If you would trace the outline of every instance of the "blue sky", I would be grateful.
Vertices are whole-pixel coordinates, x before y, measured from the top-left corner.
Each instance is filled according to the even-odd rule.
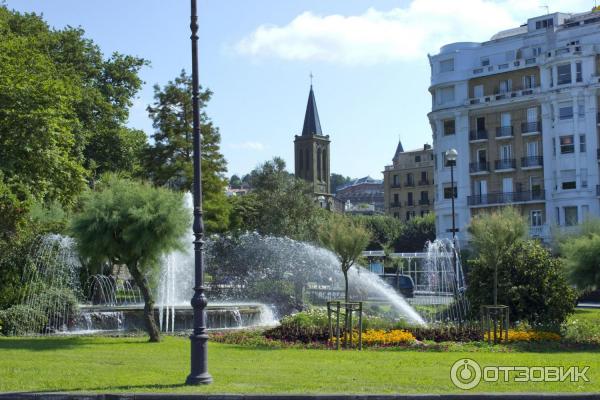
[[[293,137],[301,131],[308,93],[310,72],[314,73],[314,88],[323,131],[331,137],[331,171],[354,177],[369,175],[380,179],[384,165],[389,164],[399,137],[407,150],[432,142],[427,115],[430,109],[428,53],[436,53],[442,44],[458,41],[486,41],[497,31],[518,26],[529,18],[546,12],[542,5],[549,5],[550,11],[579,12],[591,9],[594,1],[568,0],[410,0],[402,1],[380,0],[199,0],[200,28],[200,82],[215,92],[207,111],[222,133],[222,150],[228,162],[229,175],[247,173],[258,164],[275,156],[282,156],[293,170]],[[154,100],[152,86],[157,83],[162,85],[176,76],[182,68],[191,71],[189,31],[189,0],[6,0],[8,7],[22,11],[42,13],[52,27],[81,26],[107,55],[114,51],[141,56],[151,61],[151,65],[140,73],[146,83],[131,111],[129,124],[152,134],[152,126],[144,108]]]

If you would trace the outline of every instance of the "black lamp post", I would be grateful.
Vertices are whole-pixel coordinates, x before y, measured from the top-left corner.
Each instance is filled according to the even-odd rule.
[[[456,284],[458,290],[458,271],[457,265],[456,242],[456,232],[459,230],[456,228],[455,213],[455,198],[456,192],[454,184],[454,175],[453,170],[457,160],[458,152],[453,148],[446,152],[446,159],[450,165],[451,171],[451,200],[452,222],[452,227],[451,231],[452,233],[453,255],[453,265],[455,276]]]
[[[193,133],[193,167],[194,171],[193,198],[194,207],[193,214],[194,249],[195,261],[195,278],[194,293],[191,303],[194,312],[193,323],[193,333],[190,337],[191,343],[191,371],[185,383],[189,385],[208,384],[212,382],[212,376],[208,373],[207,358],[207,347],[208,335],[206,329],[206,310],[207,301],[204,291],[204,260],[203,255],[204,237],[204,231],[202,205],[201,143],[199,100],[198,53],[198,31],[197,0],[191,0],[191,18],[192,66]]]

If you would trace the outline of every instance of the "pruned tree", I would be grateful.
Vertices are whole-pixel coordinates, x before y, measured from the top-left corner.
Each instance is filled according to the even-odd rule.
[[[183,206],[182,194],[162,188],[155,188],[147,184],[118,177],[114,175],[105,175],[94,190],[84,196],[81,211],[74,216],[71,228],[73,236],[76,238],[81,255],[96,260],[105,260],[113,263],[126,265],[144,297],[144,319],[151,342],[160,341],[160,334],[154,318],[154,296],[153,292],[161,256],[167,252],[182,248],[181,240],[191,219]]]

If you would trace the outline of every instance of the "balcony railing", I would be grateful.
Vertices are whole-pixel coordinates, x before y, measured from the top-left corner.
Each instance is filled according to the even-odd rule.
[[[535,191],[507,192],[488,193],[488,194],[468,196],[468,205],[471,206],[483,205],[500,204],[515,203],[519,202],[540,201],[545,199],[545,192],[539,190]]]
[[[522,168],[531,167],[536,167],[543,166],[543,157],[541,156],[530,156],[526,157],[522,157],[521,160],[521,166]]]
[[[504,138],[513,137],[513,127],[511,126],[502,126],[496,128],[496,138]]]
[[[410,200],[412,201],[407,201],[406,204],[407,207],[411,207],[415,205],[414,201]]]
[[[419,201],[419,205],[428,205],[430,204],[430,200],[428,199],[420,199]]]
[[[397,182],[396,183],[392,183],[391,186],[391,188],[401,188],[401,184]]]
[[[390,207],[397,207],[395,208],[401,207],[401,203],[399,202],[391,202],[390,205]]]
[[[522,134],[537,133],[541,132],[541,123],[542,122],[539,121],[535,122],[525,122],[521,123],[521,130]]]
[[[486,130],[484,129],[482,130],[474,130],[470,131],[469,140],[472,141],[482,140],[486,140],[488,139],[488,135]]]
[[[516,168],[516,160],[513,158],[509,159],[505,159],[495,160],[495,170],[499,170],[514,169]]]
[[[469,164],[470,173],[487,172],[489,172],[489,162],[481,161],[476,161],[478,162],[473,162]]]
[[[415,185],[414,181],[410,182],[405,182],[404,186],[407,187],[414,187]]]
[[[418,182],[419,186],[425,186],[430,184],[430,181],[427,179],[423,180],[421,180]]]

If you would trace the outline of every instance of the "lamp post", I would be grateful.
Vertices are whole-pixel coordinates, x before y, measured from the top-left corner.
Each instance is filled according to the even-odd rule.
[[[193,169],[194,173],[193,192],[193,201],[194,205],[193,216],[195,275],[194,293],[191,303],[194,312],[193,321],[193,332],[190,337],[191,345],[191,371],[186,380],[186,385],[208,384],[212,382],[212,378],[207,369],[207,346],[208,336],[206,328],[206,310],[207,301],[204,291],[204,261],[203,257],[204,235],[204,230],[202,204],[202,190],[201,183],[202,179],[201,162],[201,141],[199,103],[198,51],[198,29],[197,0],[191,0],[191,18],[192,68],[193,146]]]
[[[452,222],[452,226],[451,230],[452,234],[453,254],[453,266],[455,275],[456,287],[456,293],[458,296],[458,285],[459,281],[457,265],[456,242],[456,233],[458,230],[456,229],[455,212],[455,197],[456,193],[454,183],[454,175],[453,170],[457,160],[458,152],[453,148],[446,152],[446,159],[450,165],[451,171],[451,200]]]

